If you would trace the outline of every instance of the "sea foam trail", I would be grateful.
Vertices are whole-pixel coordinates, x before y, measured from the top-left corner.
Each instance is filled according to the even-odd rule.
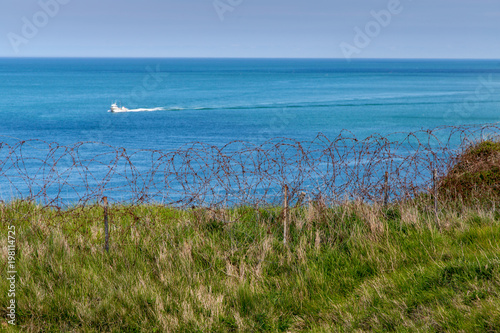
[[[130,109],[126,111],[129,112],[140,112],[157,111],[162,111],[166,109],[162,107],[157,107],[155,108],[144,108]]]
[[[178,107],[167,107],[169,108],[163,107],[156,107],[154,108],[142,108],[130,109],[124,110],[114,111],[114,113],[118,113],[137,112],[143,112],[162,111],[179,111],[186,110],[186,108]],[[113,112],[110,110],[108,110],[108,112]]]

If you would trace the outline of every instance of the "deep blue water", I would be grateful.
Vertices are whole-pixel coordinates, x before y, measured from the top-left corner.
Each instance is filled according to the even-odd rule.
[[[254,59],[54,59],[0,58],[0,142],[14,143],[20,140],[36,139],[68,145],[83,141],[96,141],[133,151],[140,149],[176,150],[183,145],[195,141],[221,146],[237,139],[257,144],[275,137],[286,137],[298,140],[313,140],[320,132],[333,139],[344,129],[361,139],[376,133],[384,135],[395,132],[407,132],[447,125],[496,123],[500,121],[500,60],[352,60]],[[65,173],[65,165],[71,166],[73,162],[66,157],[58,161],[57,170],[39,160],[47,157],[47,146],[32,144],[8,162],[8,149],[0,149],[0,177],[0,199],[29,195],[29,190],[60,199],[59,203],[75,201],[82,197],[82,192],[105,179],[110,161],[96,162],[82,164],[82,170]],[[115,195],[114,199],[127,198],[131,186],[144,186],[145,179],[131,185],[118,175],[98,195]],[[186,183],[195,190],[204,185],[188,179],[167,184],[161,173],[155,181],[166,188],[158,190],[161,196],[168,196],[167,187],[177,191],[172,200],[184,195],[183,188]],[[151,157],[142,159],[139,154],[134,163],[139,173],[151,170]],[[126,107],[140,111],[123,113],[109,113],[108,109],[113,101],[119,101]],[[83,155],[92,159],[99,151],[87,145]],[[121,193],[108,191],[110,185],[127,187]],[[280,184],[273,184],[276,195],[281,196]],[[61,173],[70,186],[60,186]],[[201,165],[212,162],[201,158],[195,162]],[[376,182],[384,171],[382,167],[374,177]],[[26,185],[26,177],[32,177],[32,185]],[[88,182],[89,171],[96,180]],[[293,179],[293,166],[287,174]]]
[[[24,140],[35,139],[71,144],[80,141],[102,141],[112,145],[133,148],[175,149],[186,142],[199,141],[221,145],[233,140],[260,142],[272,137],[289,137],[302,140],[313,139],[319,131],[333,138],[343,129],[348,129],[360,138],[377,132],[381,134],[447,125],[500,122],[500,61],[448,60],[320,60],[260,59],[5,59],[0,59],[0,135]],[[106,112],[113,101],[119,101],[128,108],[165,108],[161,111],[114,114]]]

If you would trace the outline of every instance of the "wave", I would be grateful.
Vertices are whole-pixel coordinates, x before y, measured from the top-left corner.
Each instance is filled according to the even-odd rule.
[[[184,107],[176,106],[165,107],[145,108],[130,109],[126,112],[140,112],[163,111],[199,111],[222,110],[242,110],[277,109],[293,109],[339,107],[356,107],[379,106],[398,106],[421,105],[439,105],[448,104],[452,105],[465,103],[462,99],[459,99],[447,101],[407,101],[395,100],[391,101],[386,99],[359,98],[359,99],[336,101],[330,101],[306,103],[279,103],[265,104],[243,105],[224,105],[202,106],[188,106]],[[490,100],[476,101],[477,104],[498,103],[500,100],[492,99]]]
[[[265,109],[288,108],[308,108],[331,107],[345,107],[380,106],[394,106],[417,105],[429,105],[452,104],[460,104],[465,102],[459,100],[458,101],[432,102],[395,102],[361,101],[357,102],[353,101],[327,103],[315,103],[293,104],[280,104],[258,105],[225,106],[199,107],[185,108],[180,110],[219,110],[222,109],[229,110]],[[476,101],[477,104],[492,103],[500,102],[500,100],[491,100],[487,101]]]

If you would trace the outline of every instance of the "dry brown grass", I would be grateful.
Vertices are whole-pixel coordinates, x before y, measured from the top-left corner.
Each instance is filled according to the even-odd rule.
[[[440,194],[453,199],[459,198],[468,201],[500,198],[500,141],[496,140],[489,140],[476,143],[467,148],[464,153],[457,157],[456,164],[440,182],[439,188]]]
[[[222,210],[214,214],[191,210],[182,212],[164,207],[136,208],[137,225],[117,207],[113,208],[110,254],[103,252],[102,212],[97,206],[73,221],[66,216],[56,218],[49,210],[23,205],[3,207],[2,223],[7,224],[6,216],[15,216],[20,210],[31,211],[29,220],[17,218],[21,232],[18,239],[21,279],[19,300],[22,311],[18,321],[23,331],[108,332],[231,332],[273,332],[457,331],[463,330],[479,332],[500,330],[500,284],[498,278],[500,270],[500,214],[498,205],[443,206],[440,214],[443,227],[437,229],[432,219],[434,215],[424,208],[433,204],[422,199],[422,202],[392,204],[387,207],[357,202],[346,203],[342,206],[323,208],[314,204],[292,210],[288,243],[283,245],[283,228],[279,206],[258,212],[247,208]],[[6,293],[1,293],[0,312],[5,312]],[[223,217],[234,222],[223,223],[217,220]]]

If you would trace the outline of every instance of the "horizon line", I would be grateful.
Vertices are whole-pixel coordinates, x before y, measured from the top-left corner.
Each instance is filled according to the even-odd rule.
[[[354,58],[348,59],[340,57],[339,58],[331,57],[333,58],[323,57],[189,57],[191,56],[183,57],[184,56],[176,57],[146,56],[136,57],[112,56],[0,56],[0,59],[238,59],[247,60],[251,59],[260,60],[274,60],[272,59],[281,60],[341,60],[348,61],[371,60],[457,60],[455,61],[464,60],[477,60],[500,61],[500,58],[457,58],[435,57],[423,57],[419,58],[403,57],[399,58],[393,57]]]

